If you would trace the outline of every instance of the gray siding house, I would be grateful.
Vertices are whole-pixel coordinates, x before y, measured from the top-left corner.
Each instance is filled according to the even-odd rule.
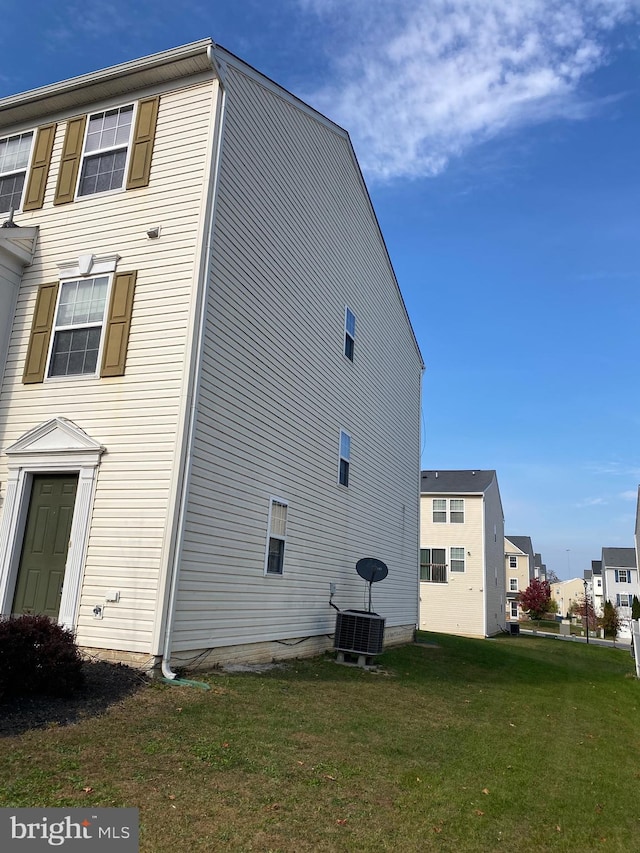
[[[0,223],[14,208],[14,221],[0,231],[0,306],[11,319],[0,325],[0,614],[44,612],[75,630],[80,644],[94,653],[147,666],[206,665],[232,660],[267,660],[313,653],[329,646],[336,619],[328,598],[333,583],[340,608],[362,608],[365,583],[354,572],[357,559],[374,556],[389,565],[389,577],[374,589],[374,609],[386,618],[387,643],[410,639],[418,619],[417,550],[422,359],[348,133],[222,48],[207,39],[0,101],[0,144],[9,155],[0,174]]]

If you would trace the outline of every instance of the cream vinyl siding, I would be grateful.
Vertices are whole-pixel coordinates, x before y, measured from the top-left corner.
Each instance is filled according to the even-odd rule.
[[[366,584],[354,572],[357,559],[374,555],[389,565],[389,578],[374,587],[373,606],[393,626],[416,624],[419,446],[421,361],[347,137],[296,103],[268,89],[230,64],[226,78],[227,103],[198,416],[173,644],[176,651],[333,633],[336,613],[328,604],[330,582],[338,583],[334,602],[343,609],[365,607]],[[269,498],[273,494],[289,502],[283,576],[264,576]],[[340,429],[352,436],[349,487],[337,484]],[[344,304],[357,315],[357,339],[354,363],[344,358]]]
[[[0,400],[0,446],[2,450],[31,428],[57,415],[68,418],[106,448],[99,466],[79,611],[78,640],[83,646],[149,652],[156,611],[157,589],[165,536],[172,519],[168,517],[182,391],[186,337],[195,276],[194,267],[208,156],[207,145],[218,87],[210,81],[161,94],[150,184],[147,188],[86,197],[59,208],[52,205],[66,122],[59,118],[43,210],[21,215],[20,225],[40,224],[40,238],[34,263],[24,273]],[[98,256],[119,253],[118,271],[138,271],[125,375],[117,378],[68,378],[23,386],[22,375],[38,285],[58,279],[58,264],[88,252]],[[106,604],[102,621],[93,618],[92,609],[111,588],[120,591],[120,602]],[[158,224],[162,228],[160,240],[148,240],[146,230]],[[6,481],[6,456],[0,455],[0,481]],[[86,112],[95,112],[109,105],[89,104]]]
[[[13,315],[22,274],[22,266],[16,263],[12,257],[4,252],[0,246],[0,384],[2,380],[9,344]]]
[[[485,632],[483,615],[485,582],[484,573],[484,523],[483,500],[482,495],[422,494],[421,500],[420,548],[446,548],[446,562],[450,564],[450,547],[465,546],[465,573],[451,573],[449,564],[447,568],[447,584],[420,582],[420,628],[424,630],[470,636],[483,636]],[[465,523],[432,523],[432,502],[434,497],[459,498],[465,498]]]
[[[492,636],[505,629],[506,619],[506,598],[504,564],[504,521],[500,497],[497,482],[495,478],[486,489],[484,501],[486,578],[485,587],[485,611],[486,615],[485,636]]]

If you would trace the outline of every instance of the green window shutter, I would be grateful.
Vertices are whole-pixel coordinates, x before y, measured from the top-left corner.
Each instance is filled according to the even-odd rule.
[[[138,109],[130,159],[129,173],[126,188],[128,190],[147,186],[149,184],[152,154],[156,128],[159,103],[159,97],[155,97],[141,100],[138,105]]]
[[[116,274],[113,285],[106,328],[101,373],[101,377],[120,376],[124,374],[127,348],[132,313],[134,292],[137,272]]]
[[[72,202],[74,198],[84,139],[84,134],[86,123],[86,115],[68,120],[65,136],[58,178],[54,200],[54,206]]]
[[[54,123],[39,128],[36,137],[33,159],[23,207],[23,211],[36,210],[42,208],[44,200],[45,189],[49,171],[55,135],[56,124]]]
[[[42,285],[38,291],[23,377],[23,384],[39,383],[43,382],[58,290],[58,282]]]

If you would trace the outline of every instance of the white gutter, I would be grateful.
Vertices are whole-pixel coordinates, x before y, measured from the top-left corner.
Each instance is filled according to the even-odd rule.
[[[170,589],[165,616],[165,632],[161,668],[164,678],[170,681],[175,681],[177,676],[170,666],[171,644],[184,535],[185,520],[192,466],[192,449],[194,442],[196,426],[196,416],[199,398],[202,368],[202,358],[208,303],[210,276],[210,264],[215,226],[215,215],[219,183],[226,100],[226,94],[223,84],[223,76],[213,53],[213,44],[210,44],[207,51],[208,57],[217,75],[221,94],[219,99],[215,124],[217,128],[217,135],[214,142],[214,166],[209,177],[208,192],[210,199],[210,221],[208,232],[206,250],[201,258],[200,283],[201,303],[199,307],[200,312],[195,352],[194,379],[187,419],[187,440],[184,448],[182,462],[184,469],[179,500],[178,522],[176,530],[176,538],[170,568]]]

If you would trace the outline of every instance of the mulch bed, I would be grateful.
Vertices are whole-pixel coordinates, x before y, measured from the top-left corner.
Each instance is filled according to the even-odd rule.
[[[139,671],[125,665],[99,661],[92,661],[83,663],[84,685],[73,697],[65,698],[42,696],[18,697],[0,701],[0,737],[15,736],[30,730],[52,726],[65,726],[87,718],[103,714],[110,706],[143,689],[149,684],[148,678]]]

